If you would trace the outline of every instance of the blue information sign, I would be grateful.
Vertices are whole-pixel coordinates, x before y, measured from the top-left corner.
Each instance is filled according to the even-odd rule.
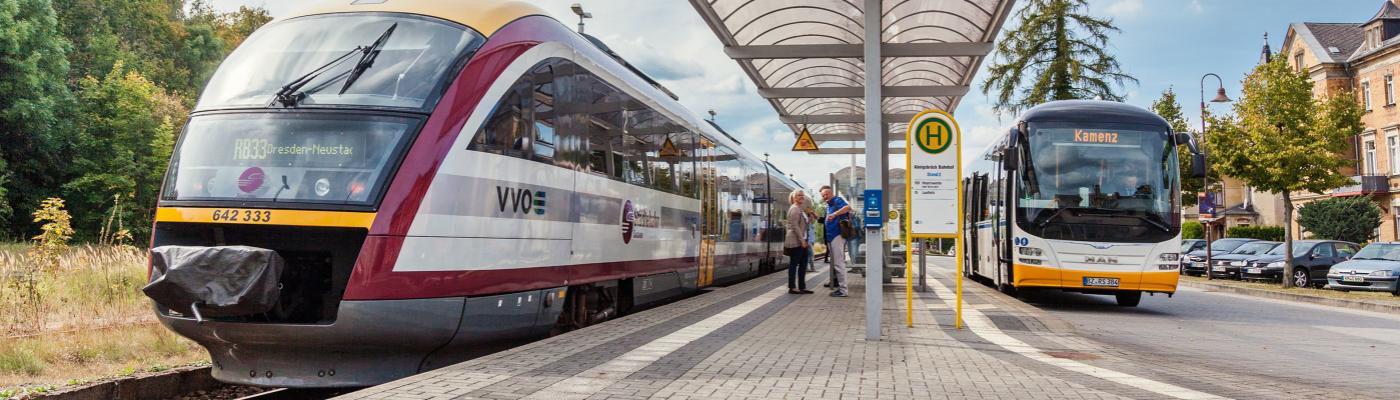
[[[883,227],[884,213],[882,190],[876,189],[868,189],[864,191],[863,202],[864,219],[866,228],[877,229]]]

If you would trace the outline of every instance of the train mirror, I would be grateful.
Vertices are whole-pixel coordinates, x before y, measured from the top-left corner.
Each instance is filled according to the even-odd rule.
[[[1205,155],[1198,153],[1194,153],[1192,156],[1191,173],[1193,178],[1204,178],[1206,174]]]

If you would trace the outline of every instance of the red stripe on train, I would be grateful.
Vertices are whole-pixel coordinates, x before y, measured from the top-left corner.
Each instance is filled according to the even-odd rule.
[[[394,236],[370,236],[366,241],[354,268],[344,300],[382,300],[472,296],[515,292],[574,285],[682,270],[695,269],[698,263],[696,256],[656,260],[642,260],[555,266],[529,267],[499,270],[412,272],[396,272],[392,270],[405,238]],[[758,262],[763,252],[745,254],[716,256],[716,265],[736,264],[746,261]],[[469,260],[464,260],[464,267],[469,267]]]

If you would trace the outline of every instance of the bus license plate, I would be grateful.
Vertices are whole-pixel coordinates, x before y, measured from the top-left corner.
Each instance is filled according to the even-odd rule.
[[[1119,287],[1119,279],[1115,278],[1083,277],[1083,286],[1108,287]]]
[[[1351,275],[1347,276],[1343,276],[1342,279],[1343,282],[1363,282],[1365,281],[1364,277],[1355,275]]]

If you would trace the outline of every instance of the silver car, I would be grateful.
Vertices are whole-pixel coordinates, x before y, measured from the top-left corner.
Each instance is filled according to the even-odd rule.
[[[1400,242],[1379,242],[1367,245],[1348,261],[1337,264],[1331,268],[1327,276],[1328,288],[1345,291],[1356,290],[1389,292],[1396,296],[1400,296],[1400,287],[1397,283],[1400,279]]]

